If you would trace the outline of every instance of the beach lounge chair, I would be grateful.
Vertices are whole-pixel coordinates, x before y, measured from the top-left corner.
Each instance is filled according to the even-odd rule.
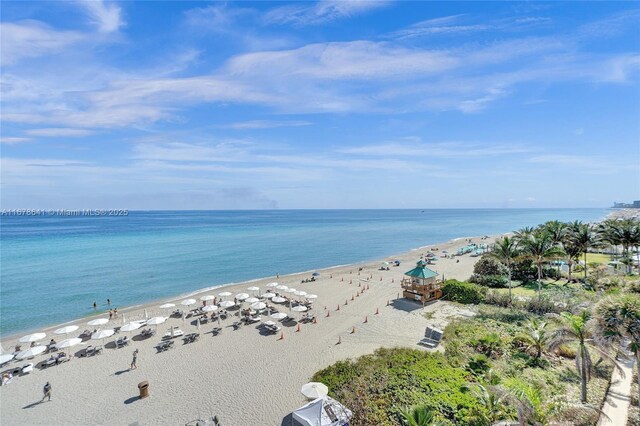
[[[96,355],[101,354],[103,349],[103,347],[101,346],[96,346],[94,349],[95,356]]]
[[[95,348],[92,346],[90,346],[85,349],[85,356],[87,357],[95,355]]]
[[[46,360],[43,365],[43,367],[49,368],[50,367],[57,364],[57,357],[54,357],[52,356]]]
[[[22,367],[20,373],[21,375],[25,375],[31,373],[33,370],[34,363],[28,363]]]

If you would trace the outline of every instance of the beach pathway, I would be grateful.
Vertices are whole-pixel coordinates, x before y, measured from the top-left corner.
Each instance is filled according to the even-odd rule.
[[[600,426],[617,426],[626,425],[630,402],[630,395],[633,376],[634,357],[630,356],[625,356],[619,364],[623,370],[621,374],[620,370],[614,369],[609,390],[604,404],[602,408],[602,412],[597,425]]]

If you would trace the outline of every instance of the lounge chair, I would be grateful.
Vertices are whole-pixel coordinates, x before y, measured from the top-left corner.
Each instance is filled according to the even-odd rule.
[[[87,356],[87,357],[95,355],[95,348],[92,346],[90,346],[85,349],[85,356]]]
[[[94,349],[94,353],[97,355],[102,353],[103,347],[101,346],[96,346]]]
[[[21,375],[25,375],[31,373],[33,370],[34,364],[32,363],[28,363],[22,367],[20,373]]]
[[[425,336],[418,344],[431,348],[436,348],[442,339],[443,333],[442,331],[434,328],[428,327],[426,333],[425,331]]]

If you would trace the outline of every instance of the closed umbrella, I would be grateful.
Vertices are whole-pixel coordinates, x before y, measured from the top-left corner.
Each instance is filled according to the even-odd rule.
[[[82,339],[80,338],[69,338],[71,339],[67,339],[63,340],[56,344],[56,348],[61,349],[72,347],[78,345],[82,343]]]
[[[213,312],[218,310],[219,309],[218,306],[214,305],[208,305],[202,308],[203,313],[204,312]]]
[[[108,323],[109,320],[106,318],[99,318],[89,321],[87,324],[91,326],[100,326]]]
[[[327,386],[319,382],[310,382],[302,386],[301,392],[306,398],[311,399],[315,399],[326,396],[328,394],[328,390]]]
[[[79,329],[79,327],[75,325],[69,325],[71,326],[66,326],[58,329],[54,331],[54,334],[58,335],[63,334],[67,334],[75,331]]]
[[[257,298],[253,297],[250,297],[246,299],[245,302],[250,303],[255,303],[261,301]]]
[[[46,337],[46,333],[34,333],[21,337],[23,338],[20,338],[19,342],[26,343],[35,342],[43,339]]]
[[[196,300],[191,298],[187,299],[186,299],[180,302],[180,304],[184,306],[188,306],[192,305],[196,303]]]
[[[242,301],[250,297],[249,296],[247,293],[238,293],[240,294],[236,294],[235,298],[238,300]]]
[[[36,346],[23,351],[19,352],[15,357],[20,360],[28,358],[31,358],[42,353],[46,351],[47,347],[48,346],[39,345],[41,346]]]
[[[233,306],[236,304],[232,301],[222,301],[224,302],[220,302],[219,306],[223,308],[228,308]]]
[[[262,310],[266,308],[266,304],[263,302],[256,302],[251,305],[251,308],[257,311],[258,311]]]

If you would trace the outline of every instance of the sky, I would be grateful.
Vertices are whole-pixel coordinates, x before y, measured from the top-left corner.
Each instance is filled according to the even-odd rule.
[[[1,23],[0,173],[2,209],[195,209],[609,207],[614,201],[640,200],[640,9],[637,2],[484,2],[328,1],[312,2],[3,1]]]

